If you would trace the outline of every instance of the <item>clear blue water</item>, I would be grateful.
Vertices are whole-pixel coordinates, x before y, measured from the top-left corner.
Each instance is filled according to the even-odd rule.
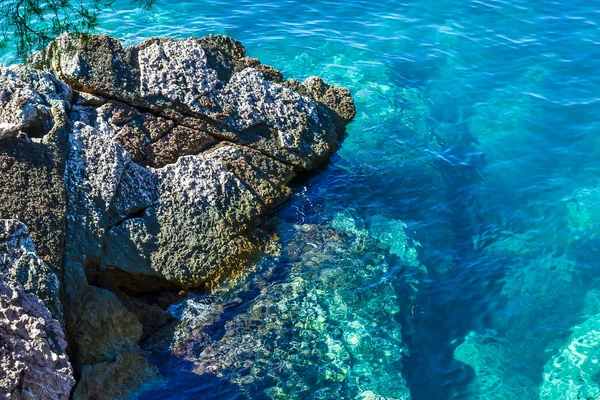
[[[113,10],[102,15],[101,30],[132,44],[151,36],[189,37],[221,32],[243,41],[250,55],[281,70],[287,78],[303,79],[313,74],[351,90],[359,111],[339,152],[319,175],[298,183],[292,200],[280,214],[281,255],[265,257],[253,271],[209,295],[193,298],[175,310],[191,330],[174,341],[172,352],[154,358],[165,378],[137,393],[140,399],[318,398],[403,399],[600,399],[600,368],[596,353],[600,339],[600,295],[600,105],[600,6],[590,1],[458,0],[383,1],[283,1],[269,0],[189,1],[159,0],[153,14],[136,11],[129,2],[118,0]],[[327,256],[294,255],[296,241],[308,241]],[[322,232],[311,236],[298,226],[316,225]],[[313,342],[317,351],[295,352],[291,348],[310,348]],[[326,233],[333,230],[346,236],[334,240]]]

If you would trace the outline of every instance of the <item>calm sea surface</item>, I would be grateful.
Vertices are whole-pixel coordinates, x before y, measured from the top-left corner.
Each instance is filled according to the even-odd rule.
[[[242,41],[250,55],[281,70],[285,77],[300,79],[319,74],[328,82],[350,88],[359,111],[340,150],[320,173],[298,182],[291,202],[279,213],[280,247],[248,273],[209,295],[195,297],[172,310],[189,328],[176,333],[172,350],[154,358],[164,377],[137,394],[139,399],[452,399],[600,399],[600,61],[600,2],[578,0],[544,1],[513,0],[327,1],[230,0],[189,1],[159,0],[153,14],[136,10],[129,2],[117,0],[113,11],[103,13],[100,30],[132,45],[149,36],[187,37],[223,33]]]

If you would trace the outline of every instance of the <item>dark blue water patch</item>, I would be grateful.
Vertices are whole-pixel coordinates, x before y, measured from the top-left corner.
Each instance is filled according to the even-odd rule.
[[[420,260],[429,267],[431,278],[420,283],[417,295],[416,312],[406,316],[403,333],[410,352],[403,369],[414,399],[451,399],[464,397],[467,386],[475,377],[473,371],[454,359],[454,350],[470,330],[480,329],[490,322],[485,318],[492,308],[490,304],[491,294],[500,290],[500,286],[490,287],[489,282],[498,282],[502,277],[502,270],[487,257],[474,247],[472,238],[484,222],[479,218],[478,205],[473,187],[481,181],[480,174],[484,166],[483,155],[477,153],[473,147],[473,141],[464,125],[457,125],[458,132],[454,143],[445,143],[450,146],[442,150],[445,157],[439,160],[438,167],[445,189],[444,203],[447,209],[443,216],[447,223],[441,231],[432,226],[428,228],[429,233],[428,242],[437,244],[442,250],[429,247],[420,250]],[[429,371],[436,371],[437,380],[431,380]],[[450,113],[443,113],[442,118],[456,118]],[[490,270],[494,276],[479,273]]]
[[[212,374],[196,374],[193,370],[193,364],[184,360],[176,358],[170,355],[156,356],[150,359],[153,365],[157,366],[162,376],[160,380],[149,382],[140,390],[135,394],[135,398],[141,400],[195,400],[199,399],[216,400],[226,399],[237,400],[248,400],[248,396],[240,392],[238,386],[230,383],[226,379],[218,377]]]

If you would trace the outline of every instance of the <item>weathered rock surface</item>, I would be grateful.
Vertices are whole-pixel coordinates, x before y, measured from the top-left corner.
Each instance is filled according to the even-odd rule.
[[[28,133],[34,135],[47,133],[51,126],[52,116],[49,108],[45,103],[43,98],[29,85],[18,77],[16,73],[1,65],[0,67],[0,140]]]
[[[0,67],[0,219],[14,219],[15,233],[0,239],[14,242],[9,259],[0,266],[32,292],[38,294],[58,317],[63,309],[70,354],[80,383],[74,397],[120,398],[157,372],[144,358],[138,343],[170,318],[158,307],[130,296],[149,296],[167,290],[208,288],[256,259],[269,239],[260,229],[261,220],[291,195],[287,184],[296,173],[316,168],[334,151],[355,111],[349,91],[325,84],[319,77],[287,85],[279,71],[247,56],[241,43],[222,35],[180,40],[153,38],[126,49],[115,39],[100,35],[63,35],[31,59],[30,66]],[[40,279],[55,272],[58,279]]]
[[[67,357],[65,334],[59,321],[63,322],[63,312],[60,300],[60,283],[66,210],[63,174],[66,151],[65,146],[69,128],[65,112],[70,93],[69,88],[47,72],[34,71],[22,66],[7,68],[0,65],[0,319],[0,396],[14,399],[67,399],[74,384],[73,371]]]
[[[259,150],[281,161],[302,169],[310,169],[326,159],[337,143],[336,128],[340,131],[356,113],[348,90],[332,88],[321,81],[308,78],[304,96],[278,83],[280,76],[272,70],[256,62],[248,62],[243,45],[232,39],[220,36],[182,40],[152,38],[130,48],[123,49],[119,42],[106,36],[95,35],[63,36],[33,58],[35,64],[52,72],[76,89],[97,94],[124,102],[191,125],[210,121],[210,133],[222,139],[239,143]]]
[[[41,260],[36,251],[26,226],[17,220],[0,220],[0,275],[10,279],[22,285],[26,291],[39,297],[51,311],[55,319],[62,320],[63,316],[59,290],[59,282],[55,273]]]
[[[59,272],[62,265],[62,258],[66,209],[63,177],[67,138],[70,128],[64,112],[71,95],[68,87],[46,72],[29,70],[21,66],[14,67],[10,69],[0,66],[0,126],[12,125],[17,134],[2,137],[0,133],[0,219],[17,219],[26,224],[39,255],[53,270]],[[34,142],[27,137],[44,138]],[[14,109],[14,104],[22,104],[21,109]],[[9,97],[15,100],[6,102]]]
[[[0,276],[0,398],[20,400],[55,399],[68,399],[74,383],[73,372],[66,354],[67,345],[62,328],[39,299],[35,296],[26,292],[15,283]]]
[[[157,193],[156,204],[146,208],[140,217],[129,219],[109,229],[104,252],[100,262],[101,269],[116,268],[135,275],[160,276],[184,288],[210,284],[227,275],[227,271],[238,268],[256,253],[260,244],[250,228],[259,217],[282,202],[289,192],[283,185],[292,175],[292,169],[257,152],[229,144],[224,144],[196,156],[184,157],[147,178],[145,182],[154,182],[156,186],[150,188],[149,193]]]
[[[75,123],[66,175],[67,186],[75,188],[69,192],[70,218],[82,223],[67,230],[67,253],[70,259],[85,267],[91,280],[98,275],[118,275],[124,289],[130,291],[149,291],[171,287],[208,287],[232,270],[246,264],[262,246],[253,229],[260,218],[283,202],[289,194],[286,184],[297,171],[313,168],[328,157],[339,141],[338,132],[354,114],[352,99],[347,91],[332,87],[315,78],[308,79],[303,95],[267,79],[257,68],[242,68],[247,64],[258,67],[257,61],[248,62],[243,46],[234,40],[218,36],[189,40],[151,39],[125,50],[115,40],[105,36],[63,36],[34,58],[38,65],[48,69],[75,88],[99,95],[92,101],[82,95],[70,114]]]

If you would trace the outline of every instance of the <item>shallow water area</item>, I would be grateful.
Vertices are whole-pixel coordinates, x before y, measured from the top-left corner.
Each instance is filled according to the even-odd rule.
[[[159,0],[152,14],[134,8],[129,1],[117,0],[112,11],[103,13],[99,30],[132,44],[151,36],[189,37],[221,32],[242,41],[250,55],[281,70],[286,78],[304,79],[314,74],[352,90],[358,113],[341,148],[324,169],[295,188],[293,198],[277,216],[280,235],[276,253],[264,257],[253,270],[206,296],[195,296],[172,310],[186,324],[176,334],[169,351],[154,357],[165,379],[148,385],[135,396],[140,399],[340,399],[596,399],[600,392],[598,349],[600,338],[599,256],[600,252],[600,76],[599,12],[594,3],[580,1],[559,2],[426,0],[422,1],[187,1]]]

